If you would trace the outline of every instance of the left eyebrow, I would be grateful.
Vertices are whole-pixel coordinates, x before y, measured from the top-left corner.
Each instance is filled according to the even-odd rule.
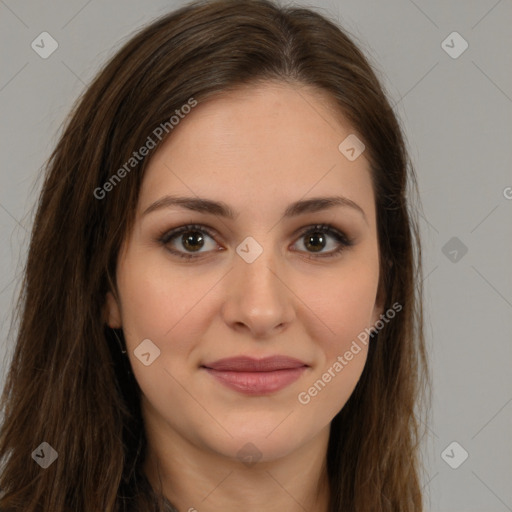
[[[202,213],[206,213],[231,219],[235,219],[237,215],[232,208],[222,201],[214,201],[206,198],[175,196],[166,195],[153,203],[141,214],[146,215],[156,210],[175,206]],[[347,197],[341,196],[331,196],[327,197],[320,197],[304,200],[300,200],[290,204],[285,210],[283,214],[283,218],[289,218],[301,215],[307,213],[312,213],[336,207],[347,207],[358,211],[362,216],[368,225],[368,221],[365,212],[359,205]]]
[[[291,204],[287,207],[283,215],[283,218],[287,218],[300,215],[306,213],[311,213],[339,206],[351,208],[359,212],[363,217],[366,223],[368,224],[368,220],[364,211],[358,204],[346,197],[342,196],[332,196],[328,197],[321,197],[298,201]]]

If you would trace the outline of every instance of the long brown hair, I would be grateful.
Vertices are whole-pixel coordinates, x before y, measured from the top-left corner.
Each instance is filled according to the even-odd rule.
[[[410,209],[409,193],[418,188],[401,129],[374,71],[356,44],[333,22],[309,9],[281,6],[266,0],[220,0],[190,4],[153,22],[132,37],[103,68],[73,108],[54,151],[48,162],[33,228],[16,318],[19,324],[15,349],[2,397],[3,422],[0,432],[0,509],[4,512],[109,512],[162,510],[142,471],[146,442],[139,404],[140,390],[120,349],[124,347],[123,333],[106,327],[102,314],[106,291],[115,291],[115,271],[119,248],[132,227],[141,182],[150,157],[141,158],[102,198],[97,191],[144,145],[155,129],[167,122],[166,136],[173,136],[168,120],[192,98],[197,102],[237,87],[269,81],[307,85],[327,93],[365,143],[374,186],[380,255],[380,290],[385,296],[384,311],[398,302],[403,308],[370,343],[367,364],[352,396],[332,422],[327,458],[331,512],[421,512],[419,445],[422,430],[417,416],[428,378],[423,330],[421,251],[415,210]],[[45,441],[59,454],[56,462],[43,470],[30,456]]]

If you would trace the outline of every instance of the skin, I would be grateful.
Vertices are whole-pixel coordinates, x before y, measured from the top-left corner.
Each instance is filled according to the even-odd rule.
[[[148,456],[144,467],[151,483],[182,511],[327,511],[328,491],[325,464],[330,422],[348,400],[362,372],[368,352],[365,346],[306,406],[298,402],[298,394],[308,390],[351,345],[364,328],[370,328],[383,312],[378,294],[379,258],[373,187],[365,154],[350,162],[337,147],[353,131],[323,93],[310,88],[270,82],[218,96],[195,107],[173,131],[172,135],[154,151],[142,184],[135,224],[119,255],[117,272],[118,298],[107,294],[106,317],[110,326],[124,329],[130,362],[143,394],[141,403],[148,441]],[[203,363],[243,354],[258,358],[278,354],[297,358],[310,365],[298,380],[285,388],[267,396],[249,396],[225,387],[200,367]],[[308,235],[300,235],[301,228],[328,222],[355,242],[331,258],[323,258],[306,246]],[[167,194],[206,198],[227,203],[236,213],[234,220],[173,206],[142,214],[150,205]],[[185,260],[170,253],[168,247],[189,254],[180,234],[165,246],[157,240],[163,232],[191,223],[207,225],[214,230],[214,238],[203,232],[204,244],[197,259]],[[359,205],[365,216],[352,207],[338,206],[283,219],[284,208],[297,200],[341,194]],[[264,250],[252,264],[238,256],[236,247],[250,235]],[[150,339],[160,350],[160,356],[146,367],[133,352],[144,339]],[[243,464],[237,454],[248,442],[255,446],[261,458],[254,466]],[[340,244],[328,233],[320,255],[334,251]]]

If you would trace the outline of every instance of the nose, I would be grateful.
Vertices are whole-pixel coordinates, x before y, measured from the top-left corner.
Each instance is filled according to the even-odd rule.
[[[282,266],[277,264],[277,260],[270,250],[265,250],[253,263],[248,263],[236,255],[233,269],[228,276],[229,281],[226,287],[226,297],[222,309],[222,315],[225,322],[230,328],[242,333],[246,333],[257,339],[267,339],[279,332],[285,330],[295,318],[294,297],[283,271]]]

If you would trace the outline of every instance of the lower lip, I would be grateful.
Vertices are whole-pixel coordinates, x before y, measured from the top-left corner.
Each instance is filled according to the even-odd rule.
[[[251,395],[256,395],[269,394],[280,390],[286,387],[298,379],[306,369],[308,367],[304,366],[298,368],[277,370],[266,372],[257,372],[227,371],[215,370],[208,368],[204,368],[206,371],[224,385],[234,390]]]

